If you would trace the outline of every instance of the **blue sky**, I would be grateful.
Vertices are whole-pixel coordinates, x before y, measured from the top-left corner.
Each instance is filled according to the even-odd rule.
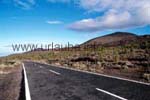
[[[117,3],[112,0],[0,0],[0,56],[5,55],[12,53],[15,53],[10,46],[11,44],[32,43],[51,43],[51,42],[64,44],[68,42],[75,44],[82,43],[90,39],[95,37],[100,36],[114,32],[119,31],[133,32],[139,35],[150,34],[150,0],[144,0],[136,2],[136,0],[117,0]]]

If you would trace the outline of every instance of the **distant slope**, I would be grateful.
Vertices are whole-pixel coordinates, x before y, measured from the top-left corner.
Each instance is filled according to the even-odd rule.
[[[119,46],[128,44],[132,42],[138,42],[138,40],[144,41],[146,39],[150,39],[150,35],[140,36],[137,35],[132,33],[122,32],[117,32],[107,35],[95,38],[88,41],[82,44],[81,43],[81,47],[85,45],[90,45],[105,46]]]

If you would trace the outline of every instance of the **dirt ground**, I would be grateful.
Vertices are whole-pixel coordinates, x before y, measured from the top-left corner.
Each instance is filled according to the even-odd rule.
[[[22,73],[22,68],[20,67],[16,67],[12,68],[7,68],[7,72],[5,72],[6,68],[5,70],[0,69],[1,72],[4,71],[2,72],[4,73],[0,73],[0,100],[17,100],[19,99],[20,91],[21,87],[20,89],[21,83],[22,75],[21,71]]]

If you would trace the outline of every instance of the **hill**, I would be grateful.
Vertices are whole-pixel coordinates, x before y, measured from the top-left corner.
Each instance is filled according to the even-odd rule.
[[[104,46],[114,46],[112,47],[117,46],[121,46],[129,44],[134,42],[138,42],[140,39],[140,41],[144,41],[150,39],[150,35],[140,36],[137,35],[132,33],[122,32],[117,32],[107,35],[98,37],[90,40],[82,44],[81,43],[81,47],[85,45],[89,45]]]

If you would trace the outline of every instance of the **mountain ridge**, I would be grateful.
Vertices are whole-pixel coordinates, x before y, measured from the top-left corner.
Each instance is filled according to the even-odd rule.
[[[149,38],[150,40],[150,35],[137,35],[133,33],[125,32],[116,32],[106,35],[97,37],[87,41],[81,44],[81,47],[85,45],[90,45],[105,46],[117,46],[124,45],[128,44],[132,42],[136,42],[140,39],[142,39],[143,42],[145,38]]]

